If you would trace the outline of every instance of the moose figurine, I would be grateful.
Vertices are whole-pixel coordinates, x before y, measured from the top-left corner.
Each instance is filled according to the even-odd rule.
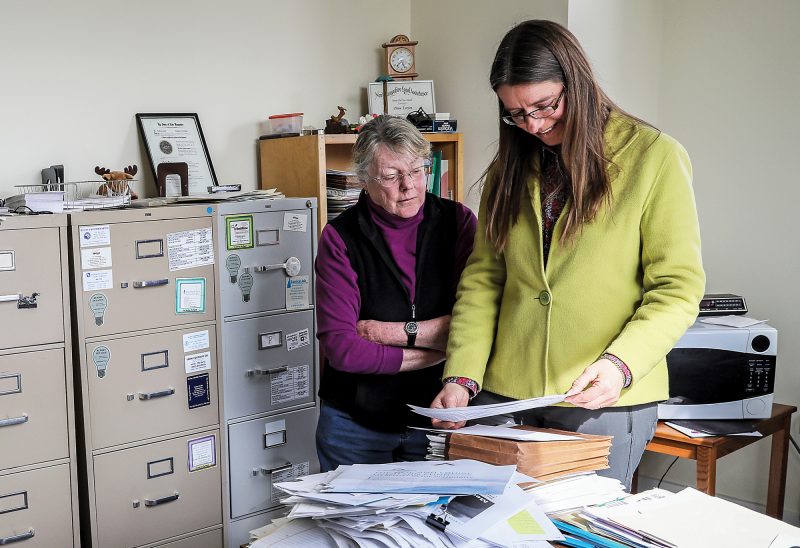
[[[139,198],[130,187],[128,181],[133,179],[138,171],[137,165],[129,165],[122,171],[112,171],[106,168],[97,166],[95,168],[95,173],[101,176],[105,183],[100,186],[97,192],[98,195],[107,196],[121,195],[130,194],[132,200]]]

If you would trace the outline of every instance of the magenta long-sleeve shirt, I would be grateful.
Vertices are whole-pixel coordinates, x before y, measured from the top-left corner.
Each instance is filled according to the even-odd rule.
[[[344,241],[332,225],[328,224],[324,229],[319,242],[315,268],[317,276],[316,280],[317,334],[321,348],[333,368],[353,373],[376,374],[394,374],[398,372],[403,358],[402,348],[374,343],[359,337],[356,330],[361,304],[361,299],[357,281],[357,275],[351,266]],[[381,232],[413,302],[415,294],[416,276],[416,252],[417,230],[423,218],[424,207],[413,217],[406,219],[392,215],[368,200],[371,218]],[[474,214],[462,204],[458,204],[457,214],[458,236],[455,244],[455,257],[456,279],[460,277],[472,248],[477,221]]]

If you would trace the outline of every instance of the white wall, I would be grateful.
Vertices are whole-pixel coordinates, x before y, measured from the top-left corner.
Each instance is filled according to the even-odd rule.
[[[155,193],[146,158],[139,141],[134,115],[138,112],[197,112],[200,118],[217,176],[221,183],[242,183],[245,188],[257,187],[256,139],[262,132],[260,124],[269,114],[305,111],[304,123],[321,127],[339,104],[348,108],[347,118],[353,121],[366,112],[365,85],[381,73],[383,51],[379,45],[399,33],[410,33],[410,0],[307,0],[285,1],[231,0],[227,2],[179,0],[164,1],[74,0],[6,0],[0,13],[0,198],[14,193],[13,185],[38,183],[40,168],[59,163],[65,164],[67,180],[96,179],[93,171],[96,164],[117,170],[130,163],[138,163],[150,196]]]
[[[504,35],[514,24],[530,19],[550,19],[566,25],[567,5],[564,0],[505,0],[501,2],[489,0],[411,0],[411,24],[412,38],[418,41],[418,69],[421,77],[435,80],[436,104],[437,110],[449,112],[458,119],[458,130],[464,133],[465,149],[464,165],[466,190],[470,190],[465,201],[476,213],[480,196],[478,187],[473,186],[495,153],[498,134],[498,119],[497,100],[488,83],[491,64],[500,41]]]

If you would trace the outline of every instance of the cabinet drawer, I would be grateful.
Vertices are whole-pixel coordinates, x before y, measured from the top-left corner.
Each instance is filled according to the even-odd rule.
[[[0,449],[0,469],[69,457],[64,351],[60,349],[28,352],[0,356]]]
[[[225,408],[227,420],[284,409],[313,402],[316,390],[314,323],[313,311],[308,310],[241,320],[223,322],[224,353]]]
[[[267,311],[306,308],[313,303],[313,290],[312,286],[314,233],[310,209],[226,215],[219,215],[220,250],[220,294],[223,316],[229,316]],[[287,286],[288,279],[302,276],[293,293]]]
[[[216,345],[215,326],[165,331],[157,334],[137,336],[87,344],[85,349],[91,414],[91,426],[94,448],[103,448],[191,429],[215,426],[219,421],[217,384]],[[194,398],[191,409],[188,394],[190,384],[208,385],[208,397]],[[185,352],[184,348],[197,348]]]
[[[287,495],[283,492],[272,488],[273,482],[289,481],[294,478],[318,472],[315,442],[315,432],[318,412],[317,407],[262,419],[257,419],[229,426],[229,445],[231,516],[236,517],[278,506],[280,499]]]
[[[250,531],[264,526],[269,524],[275,519],[286,516],[289,510],[287,507],[280,507],[279,509],[249,517],[234,521],[229,524],[228,531],[229,540],[228,543],[228,548],[238,548],[250,542]]]
[[[166,543],[158,546],[158,548],[220,548],[223,543],[223,534],[222,529],[217,529],[184,539]]]
[[[107,227],[109,246],[82,248],[74,241],[78,277],[76,287],[79,312],[82,316],[86,337],[91,337],[212,320],[215,316],[214,295],[214,264],[175,269],[180,266],[196,264],[201,256],[213,258],[213,242],[210,217],[131,222],[96,226]],[[81,252],[104,249],[111,256],[103,259],[101,268],[82,270]],[[77,241],[92,228],[92,224],[73,228]]]
[[[59,228],[42,228],[38,229],[0,230],[0,315],[2,322],[0,333],[0,349],[58,342],[64,341],[61,250]],[[35,307],[20,308],[19,297],[31,297],[34,293],[38,294],[35,300]]]
[[[107,548],[147,544],[221,523],[221,481],[219,464],[219,442],[218,429],[204,433],[158,442],[101,455],[94,456],[95,499],[99,546]],[[205,462],[211,466],[193,471],[188,470],[192,461],[197,465]]]
[[[73,547],[72,504],[70,482],[70,471],[68,463],[55,466],[24,472],[0,476],[0,545],[8,544],[15,546],[50,548]]]

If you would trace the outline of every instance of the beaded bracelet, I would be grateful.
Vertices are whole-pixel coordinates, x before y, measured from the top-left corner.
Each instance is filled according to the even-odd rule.
[[[479,387],[477,382],[471,379],[464,377],[451,376],[446,378],[441,381],[444,383],[453,383],[458,384],[467,388],[470,394],[470,399],[474,398],[479,391]]]
[[[626,388],[630,386],[632,382],[632,375],[630,370],[628,367],[621,359],[614,355],[606,352],[601,355],[599,359],[606,359],[612,362],[624,376],[624,381],[623,388]]]

